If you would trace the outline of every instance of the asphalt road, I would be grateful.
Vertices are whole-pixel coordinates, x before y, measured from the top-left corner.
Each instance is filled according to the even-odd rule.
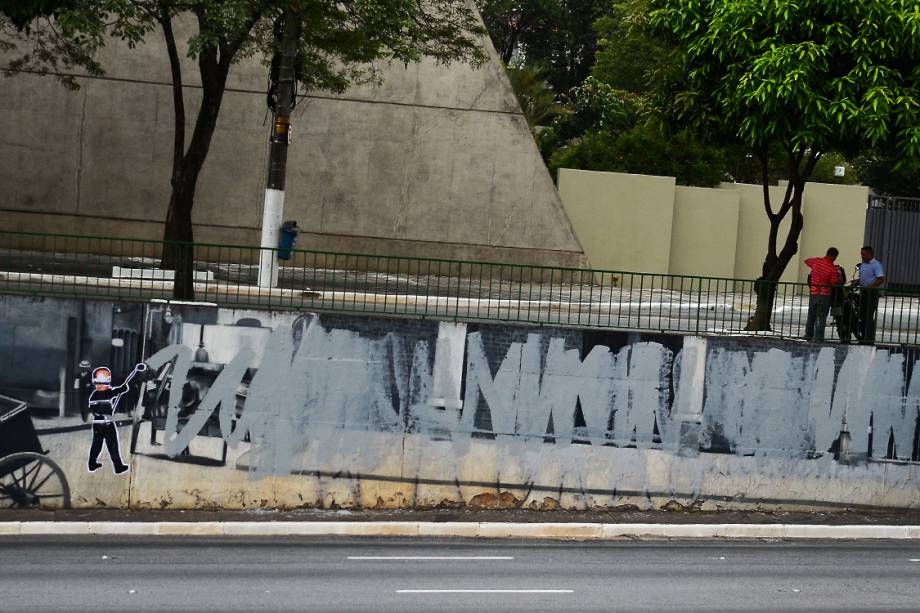
[[[886,542],[652,542],[558,543],[514,541],[402,540],[365,539],[93,538],[74,537],[16,538],[0,539],[0,611],[196,611],[777,611],[918,611],[920,604],[920,543]]]

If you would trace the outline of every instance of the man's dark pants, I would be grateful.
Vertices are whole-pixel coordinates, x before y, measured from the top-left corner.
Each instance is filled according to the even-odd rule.
[[[874,342],[876,329],[876,315],[880,293],[878,289],[872,288],[860,288],[860,313],[859,328],[861,332],[861,342],[868,343]]]
[[[93,436],[88,463],[90,469],[92,470],[94,466],[98,466],[98,457],[101,451],[104,442],[115,469],[118,470],[126,466],[122,461],[120,453],[119,443],[115,423],[111,421],[94,421],[92,425]]]
[[[830,306],[830,295],[810,295],[805,331],[805,336],[810,339],[823,340],[825,331],[827,317]]]

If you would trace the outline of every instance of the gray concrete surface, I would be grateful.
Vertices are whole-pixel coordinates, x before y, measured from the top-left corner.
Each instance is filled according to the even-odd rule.
[[[5,541],[0,556],[0,609],[12,611],[603,611],[916,611],[920,590],[917,544],[847,542],[830,545],[809,543],[666,542],[569,543],[371,539],[233,539],[17,538]]]
[[[298,221],[303,231],[301,247],[417,256],[495,259],[567,265],[579,264],[584,255],[490,42],[483,39],[492,61],[477,71],[464,64],[438,66],[429,61],[408,65],[379,63],[383,85],[354,87],[341,96],[309,91],[293,113],[294,135],[289,157],[284,218]],[[169,67],[161,34],[155,31],[133,52],[116,41],[108,41],[99,58],[108,72],[105,78],[76,78],[82,89],[68,92],[52,78],[22,73],[4,80],[0,92],[0,132],[0,227],[94,235],[160,238],[168,200],[173,136],[173,115]],[[233,66],[211,150],[200,177],[193,217],[199,241],[258,245],[267,150],[266,68],[257,57]],[[196,112],[199,93],[195,65],[186,56],[183,42],[193,30],[181,19],[177,24],[189,122]],[[8,65],[9,54],[0,56],[0,69]]]

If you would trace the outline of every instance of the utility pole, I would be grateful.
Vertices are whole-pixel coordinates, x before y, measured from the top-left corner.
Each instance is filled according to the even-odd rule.
[[[262,287],[276,287],[278,283],[278,264],[276,256],[282,224],[287,153],[291,138],[291,126],[290,115],[295,103],[296,87],[295,63],[300,31],[300,18],[290,10],[286,10],[281,18],[282,38],[281,50],[277,73],[277,96],[273,112],[273,119],[270,137],[267,183],[264,199],[261,232],[258,285]],[[278,27],[274,33],[278,36]]]

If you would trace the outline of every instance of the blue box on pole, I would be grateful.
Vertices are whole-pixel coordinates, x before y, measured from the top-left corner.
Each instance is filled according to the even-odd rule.
[[[299,231],[296,221],[285,221],[282,225],[277,255],[278,260],[290,260],[291,251],[294,247]]]

